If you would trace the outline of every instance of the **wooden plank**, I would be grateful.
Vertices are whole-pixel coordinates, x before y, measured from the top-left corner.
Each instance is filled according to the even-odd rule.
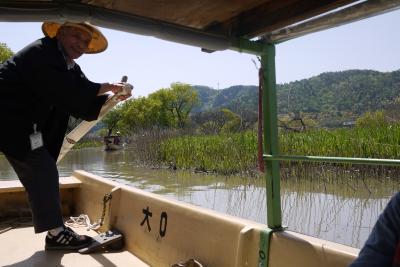
[[[83,3],[127,13],[133,14],[139,16],[167,22],[192,28],[201,29],[213,23],[225,21],[247,10],[255,7],[269,0],[217,0],[219,1],[211,0],[161,0],[155,1],[129,0],[131,1],[119,0],[112,1],[106,0],[84,0]]]
[[[23,191],[24,191],[24,189],[20,181],[18,180],[11,180],[9,181],[0,181],[0,193],[18,192]]]
[[[0,193],[20,192],[25,191],[24,187],[23,186],[19,180],[11,180],[7,181],[0,181]],[[60,187],[61,189],[72,188],[77,188],[81,186],[82,182],[78,179],[74,177],[60,177],[59,184],[60,182]]]
[[[330,0],[310,1],[289,0],[285,1],[270,1],[244,12],[230,21],[228,21],[209,29],[210,31],[221,34],[228,32],[236,36],[245,36],[250,38],[255,37],[262,33],[270,32],[313,17],[335,9],[337,8],[357,1],[354,0]]]

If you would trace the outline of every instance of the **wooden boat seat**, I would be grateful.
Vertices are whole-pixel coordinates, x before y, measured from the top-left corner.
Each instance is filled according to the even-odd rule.
[[[19,180],[6,180],[0,182],[0,193],[22,192],[26,191],[25,190],[23,186]],[[62,189],[75,188],[79,188],[82,183],[80,180],[74,177],[70,176],[71,177],[60,177],[60,181],[59,181],[61,190]]]
[[[19,180],[4,180],[0,182],[0,218],[19,217],[27,217],[31,216],[31,213],[27,199],[27,195],[23,186]],[[70,216],[73,209],[74,190],[80,188],[82,184],[80,180],[74,177],[60,177],[59,181],[60,185],[60,190],[62,202],[63,216]]]

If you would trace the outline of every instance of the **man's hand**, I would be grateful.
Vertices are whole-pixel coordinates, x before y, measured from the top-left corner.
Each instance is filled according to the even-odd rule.
[[[98,93],[98,95],[102,95],[110,91],[114,93],[115,94],[117,94],[122,93],[120,94],[122,95],[118,96],[118,100],[124,100],[132,96],[131,91],[133,88],[133,86],[129,84],[120,82],[121,83],[111,83],[113,84],[107,83],[103,83]]]

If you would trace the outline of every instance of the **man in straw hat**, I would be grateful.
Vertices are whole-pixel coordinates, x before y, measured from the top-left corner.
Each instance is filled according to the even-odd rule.
[[[108,44],[106,39],[98,29],[87,22],[77,23],[68,22],[64,23],[44,22],[42,28],[45,37],[34,42],[24,48],[7,61],[0,65],[0,116],[3,126],[9,129],[0,131],[0,148],[14,169],[27,192],[32,212],[35,233],[48,231],[46,238],[46,249],[67,249],[76,250],[86,246],[92,241],[89,237],[78,235],[69,228],[64,226],[61,209],[58,182],[59,177],[56,162],[65,134],[70,115],[86,120],[95,120],[98,116],[101,108],[108,97],[105,93],[109,91],[116,93],[121,91],[124,83],[96,83],[88,80],[74,60],[78,58],[83,54],[99,53],[105,50]],[[128,98],[130,94],[120,98]]]

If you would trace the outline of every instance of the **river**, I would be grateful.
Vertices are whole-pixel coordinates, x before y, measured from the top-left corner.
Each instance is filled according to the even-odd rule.
[[[116,151],[106,152],[101,148],[89,148],[71,151],[62,161],[59,166],[60,176],[69,176],[73,170],[80,169],[141,189],[191,204],[208,208],[224,213],[263,223],[266,223],[266,193],[264,180],[244,177],[230,176],[230,177],[184,171],[145,168],[136,164],[134,151],[127,149]],[[330,181],[318,179],[284,179],[281,184],[281,198],[283,225],[290,230],[359,248],[363,245],[380,213],[384,208],[390,198],[398,189],[399,184],[391,179],[364,178],[362,182],[355,183],[347,178],[335,177],[334,181]],[[4,157],[0,154],[0,179],[16,179],[16,175]]]

